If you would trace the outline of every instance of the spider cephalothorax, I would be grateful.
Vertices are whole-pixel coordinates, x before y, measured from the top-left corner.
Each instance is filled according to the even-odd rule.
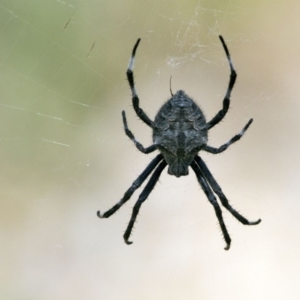
[[[203,160],[197,155],[200,150],[215,154],[223,152],[233,143],[239,140],[243,135],[254,119],[250,119],[240,133],[231,138],[228,142],[217,148],[207,145],[208,140],[207,135],[208,131],[222,120],[225,116],[229,108],[230,100],[230,95],[234,85],[237,76],[232,63],[229,52],[222,36],[219,36],[227,57],[231,71],[229,83],[226,94],[223,100],[223,108],[207,123],[203,113],[199,107],[184,91],[180,90],[165,103],[158,112],[153,122],[139,106],[139,99],[135,89],[133,73],[133,67],[136,50],[139,44],[140,40],[139,38],[135,44],[127,71],[127,78],[131,89],[133,106],[136,113],[143,122],[152,128],[153,132],[153,144],[145,149],[136,139],[128,127],[125,112],[122,112],[123,122],[126,135],[134,142],[138,150],[146,154],[150,153],[156,150],[160,152],[150,163],[139,177],[134,181],[132,185],[125,193],[122,199],[104,214],[97,212],[98,217],[103,218],[107,218],[119,209],[124,203],[128,201],[136,189],[138,189],[152,172],[152,175],[139,197],[134,207],[130,221],[124,235],[124,239],[127,244],[132,244],[129,238],[141,205],[148,197],[158,180],[164,168],[168,165],[168,174],[178,177],[188,175],[188,167],[190,166],[195,173],[200,185],[210,202],[213,206],[221,228],[226,244],[226,251],[230,248],[231,240],[224,222],[221,209],[214,194],[218,196],[223,206],[238,220],[245,225],[255,225],[260,223],[260,219],[254,222],[250,222],[235,210],[229,203],[217,182],[212,175]]]

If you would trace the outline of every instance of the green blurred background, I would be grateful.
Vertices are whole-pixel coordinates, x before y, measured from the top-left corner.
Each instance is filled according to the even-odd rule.
[[[0,224],[0,299],[13,299],[206,299],[299,299],[300,195],[299,185],[300,73],[300,1],[136,1],[64,0],[0,0]],[[231,108],[224,121],[210,132],[209,144],[216,147],[226,142],[253,116],[254,122],[244,138],[222,154],[214,156],[205,153],[201,155],[233,205],[251,220],[262,218],[262,223],[255,227],[243,226],[224,210],[225,221],[233,240],[229,253],[223,250],[224,244],[213,209],[202,192],[193,173],[179,179],[164,172],[157,186],[143,206],[132,236],[133,246],[125,246],[122,237],[139,191],[134,194],[130,202],[108,220],[96,218],[96,210],[105,211],[118,201],[155,154],[141,155],[123,132],[121,110],[126,109],[130,128],[145,146],[151,145],[151,131],[134,114],[125,73],[132,48],[138,37],[142,38],[135,65],[135,76],[142,107],[152,119],[161,105],[170,97],[169,82],[171,75],[173,92],[182,88],[200,105],[209,120],[220,109],[229,78],[229,70],[225,55],[218,38],[219,33],[225,37],[238,73],[238,79],[231,98]]]

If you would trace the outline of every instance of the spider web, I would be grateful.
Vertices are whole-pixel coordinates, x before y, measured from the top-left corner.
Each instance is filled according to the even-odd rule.
[[[296,299],[299,294],[297,280],[299,236],[298,147],[299,110],[298,57],[300,44],[298,34],[300,5],[295,0],[287,3],[236,1],[118,1],[0,0],[0,151],[1,163],[0,176],[1,230],[2,244],[0,256],[2,284],[0,294],[2,299],[121,299],[163,299],[284,299]],[[181,88],[196,101],[210,120],[220,108],[229,81],[229,68],[218,34],[223,34],[238,73],[238,79],[231,98],[231,108],[224,121],[210,132],[209,145],[219,146],[238,133],[252,116],[255,121],[245,136],[222,155],[201,154],[233,206],[251,220],[262,218],[262,224],[256,227],[241,226],[223,209],[225,221],[232,239],[232,248],[228,253],[222,250],[224,243],[212,208],[198,184],[193,173],[179,180],[164,172],[157,186],[143,205],[132,237],[134,244],[127,248],[121,238],[130,217],[131,209],[141,190],[135,193],[129,203],[108,220],[98,220],[96,210],[104,211],[114,205],[155,154],[147,156],[138,152],[122,131],[121,111],[126,110],[129,127],[144,146],[151,145],[151,131],[134,114],[125,73],[131,50],[138,37],[142,38],[135,61],[135,80],[142,107],[152,119],[161,105],[170,98],[170,87],[174,93]]]

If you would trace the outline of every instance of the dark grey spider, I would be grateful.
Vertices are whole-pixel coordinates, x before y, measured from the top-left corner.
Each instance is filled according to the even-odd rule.
[[[145,154],[151,153],[156,150],[160,152],[150,163],[142,173],[125,193],[122,199],[104,214],[97,212],[98,218],[108,218],[114,213],[125,203],[129,200],[132,195],[142,184],[153,171],[152,176],[143,190],[133,208],[131,219],[123,236],[126,244],[132,244],[129,238],[140,208],[142,204],[147,198],[156,184],[164,168],[168,165],[168,174],[178,177],[188,175],[188,168],[190,165],[196,175],[200,185],[210,202],[213,206],[221,228],[226,244],[225,251],[230,248],[231,239],[229,235],[222,216],[222,212],[214,193],[218,196],[223,206],[239,221],[245,225],[255,225],[260,223],[260,219],[254,222],[250,222],[235,210],[229,203],[226,197],[204,162],[197,153],[201,150],[214,154],[222,153],[232,144],[239,140],[244,134],[254,119],[250,119],[249,121],[239,134],[236,135],[223,145],[216,149],[206,144],[208,140],[207,135],[208,131],[222,120],[225,116],[229,108],[230,100],[230,95],[235,83],[237,75],[235,70],[227,47],[222,36],[219,36],[227,57],[230,68],[230,79],[226,94],[223,101],[223,108],[208,122],[206,122],[203,112],[192,99],[187,96],[184,91],[180,90],[174,95],[164,104],[158,112],[153,122],[139,106],[139,98],[135,89],[133,70],[135,55],[140,39],[138,39],[133,49],[127,72],[127,78],[131,89],[133,106],[138,117],[153,130],[153,144],[146,148],[136,140],[133,134],[128,127],[125,112],[126,111],[122,111],[123,122],[126,135],[133,141],[138,150]]]

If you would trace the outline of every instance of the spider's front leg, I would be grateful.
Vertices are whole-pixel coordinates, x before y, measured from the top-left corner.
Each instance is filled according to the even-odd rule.
[[[135,54],[141,39],[139,38],[136,43],[133,49],[128,68],[126,74],[127,74],[127,78],[129,83],[132,94],[132,101],[134,109],[138,117],[146,124],[152,128],[153,128],[153,122],[140,107],[139,104],[139,98],[136,91],[135,86],[133,71],[134,64],[135,58]]]
[[[223,47],[226,54],[230,69],[230,78],[227,90],[225,96],[223,100],[223,107],[215,116],[212,120],[207,123],[207,128],[208,130],[212,128],[212,127],[216,125],[224,118],[228,111],[230,103],[230,96],[236,80],[237,74],[234,68],[229,51],[225,42],[222,36],[220,35],[219,37]]]

